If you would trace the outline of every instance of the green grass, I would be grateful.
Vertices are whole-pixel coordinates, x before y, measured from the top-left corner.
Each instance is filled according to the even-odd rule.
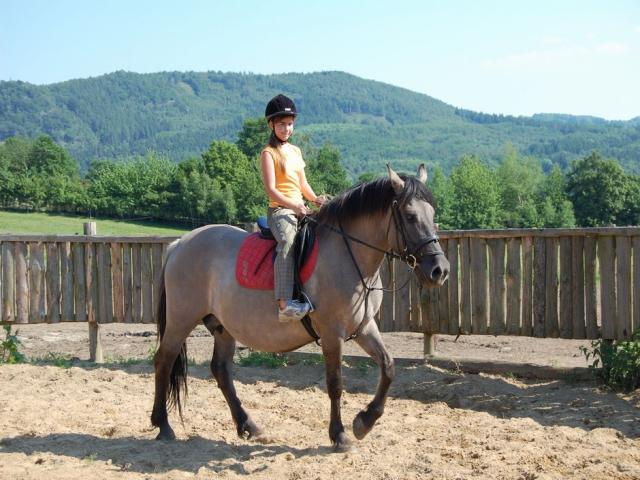
[[[369,359],[362,360],[355,360],[351,362],[348,362],[349,367],[355,368],[358,373],[362,376],[366,376],[369,372],[371,368],[375,365],[374,362]]]
[[[48,352],[46,356],[37,358],[31,359],[29,363],[36,365],[49,365],[59,367],[59,368],[68,369],[72,367],[75,360],[68,354]]]
[[[53,234],[66,235],[83,234],[83,223],[92,221],[97,223],[97,234],[115,236],[137,236],[158,235],[179,236],[185,234],[190,229],[168,226],[160,223],[145,221],[133,221],[93,218],[55,214],[0,211],[0,234],[38,234],[49,235]]]
[[[251,366],[256,367],[258,366],[270,368],[275,368],[287,366],[287,360],[286,356],[279,354],[255,351],[249,351],[249,353],[239,355],[236,361],[237,364],[244,367]]]

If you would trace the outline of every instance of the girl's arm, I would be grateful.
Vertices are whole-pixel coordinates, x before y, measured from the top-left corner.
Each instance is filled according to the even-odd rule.
[[[264,150],[260,155],[262,178],[265,190],[269,198],[278,202],[279,204],[291,209],[298,215],[304,215],[310,212],[309,211],[303,202],[297,202],[284,195],[276,189],[274,161],[270,153]]]

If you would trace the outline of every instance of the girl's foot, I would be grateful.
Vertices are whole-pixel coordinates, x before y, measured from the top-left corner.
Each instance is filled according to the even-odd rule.
[[[279,321],[284,323],[288,322],[295,321],[302,319],[311,309],[311,305],[305,302],[301,302],[297,300],[290,299],[285,302],[284,308],[279,308]]]

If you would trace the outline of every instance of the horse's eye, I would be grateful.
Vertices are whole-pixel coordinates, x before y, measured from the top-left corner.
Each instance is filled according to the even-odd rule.
[[[406,214],[406,219],[408,223],[416,223],[417,221],[417,216],[414,214]]]

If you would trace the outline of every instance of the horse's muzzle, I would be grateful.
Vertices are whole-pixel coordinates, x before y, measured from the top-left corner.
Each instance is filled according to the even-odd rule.
[[[443,255],[439,255],[428,258],[428,261],[423,262],[416,270],[418,278],[424,287],[438,287],[444,284],[448,277],[450,268],[449,260]]]

